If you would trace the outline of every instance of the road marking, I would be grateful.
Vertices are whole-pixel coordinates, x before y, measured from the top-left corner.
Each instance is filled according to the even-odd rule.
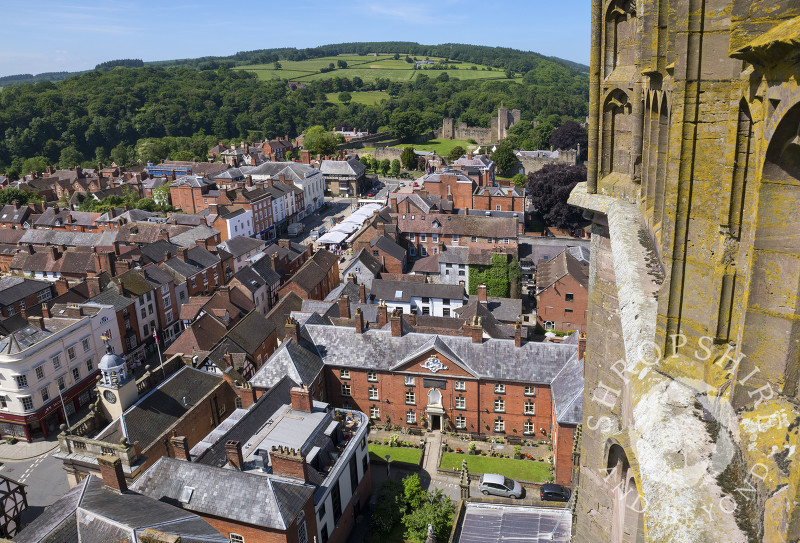
[[[27,479],[38,466],[49,454],[45,454],[39,456],[25,471],[21,477],[17,480],[21,483],[24,483]]]

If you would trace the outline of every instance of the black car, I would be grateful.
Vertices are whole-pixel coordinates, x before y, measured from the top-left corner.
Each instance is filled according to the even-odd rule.
[[[561,485],[549,483],[542,485],[540,492],[540,499],[543,501],[556,501],[565,502],[569,501],[572,492],[567,488]]]

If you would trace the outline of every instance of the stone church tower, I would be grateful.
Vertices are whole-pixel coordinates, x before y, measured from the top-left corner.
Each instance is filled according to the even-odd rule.
[[[592,0],[592,32],[588,180],[574,189],[570,201],[593,219],[588,339],[585,370],[586,388],[577,487],[575,542],[690,542],[796,541],[800,536],[800,397],[800,88],[800,4],[795,0]]]

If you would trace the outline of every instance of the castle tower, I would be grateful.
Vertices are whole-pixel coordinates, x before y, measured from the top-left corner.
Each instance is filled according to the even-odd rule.
[[[98,383],[98,390],[102,399],[102,406],[106,416],[111,420],[115,420],[129,407],[136,401],[138,394],[135,379],[129,374],[125,360],[114,353],[112,348],[108,345],[106,354],[102,358],[98,367],[101,373],[101,377]]]
[[[797,3],[774,0],[592,0],[588,177],[572,191],[570,201],[593,219],[582,434],[573,542],[706,541],[796,541],[800,536],[800,461],[785,461],[800,444],[800,435],[791,421],[800,420],[800,237],[795,228],[800,215],[800,77]]]
[[[507,137],[507,131],[509,127],[509,117],[507,108],[501,106],[498,110],[497,120],[498,118],[497,131],[497,142]]]

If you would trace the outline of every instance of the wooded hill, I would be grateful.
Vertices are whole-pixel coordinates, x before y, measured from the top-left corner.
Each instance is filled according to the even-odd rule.
[[[531,53],[509,49],[459,45],[425,46],[411,43],[391,42],[385,43],[344,44],[307,49],[267,50],[233,54],[229,62],[239,65],[264,61],[266,54],[289,60],[290,55],[319,55],[393,52],[418,56],[440,56],[459,61],[480,63],[525,74],[520,84],[502,80],[459,80],[452,72],[421,72],[409,83],[341,77],[333,70],[330,79],[309,82],[308,88],[291,91],[284,81],[261,81],[251,73],[231,69],[223,62],[212,68],[204,58],[181,62],[183,66],[147,63],[142,67],[106,67],[74,76],[58,83],[44,82],[3,87],[0,96],[0,171],[15,175],[50,164],[71,167],[78,163],[89,165],[97,162],[170,159],[204,159],[208,141],[255,140],[287,135],[294,137],[311,125],[322,125],[329,129],[342,120],[362,130],[378,131],[402,125],[406,133],[410,122],[418,133],[439,127],[444,116],[476,126],[486,126],[499,106],[521,109],[523,121],[549,121],[554,127],[569,119],[584,120],[588,107],[588,75],[585,67]],[[389,100],[377,105],[329,103],[326,95],[332,91],[387,90]]]

